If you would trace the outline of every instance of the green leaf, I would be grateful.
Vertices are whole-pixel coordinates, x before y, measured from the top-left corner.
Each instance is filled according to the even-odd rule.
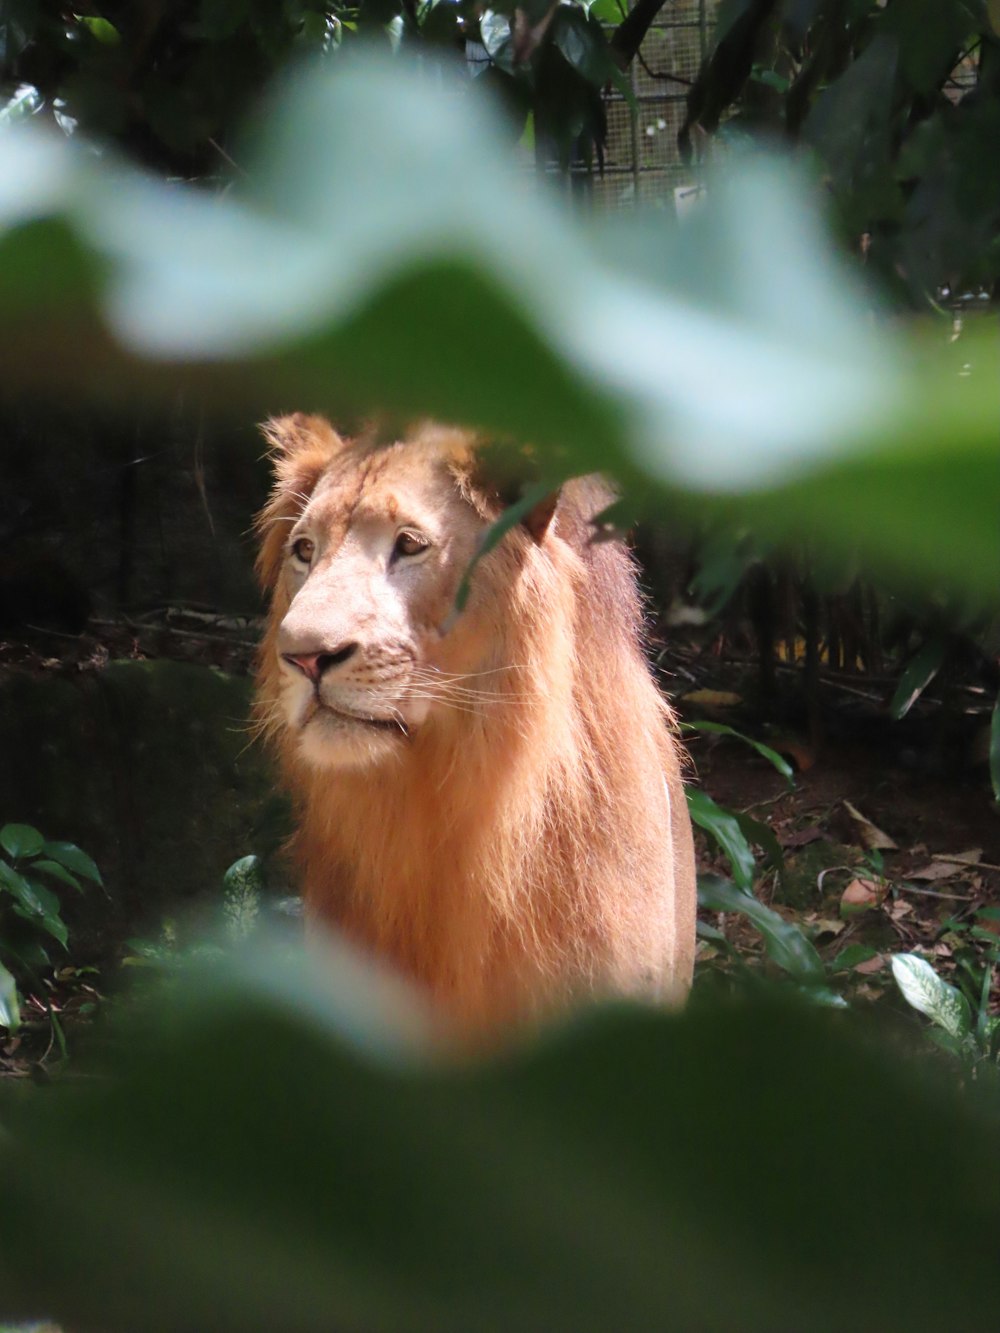
[[[14,910],[16,914],[38,928],[46,931],[65,947],[67,940],[67,929],[60,916],[60,906],[57,898],[46,886],[14,871],[0,860],[0,888],[5,889],[14,898]]]
[[[890,4],[880,22],[880,29],[895,36],[899,43],[901,68],[912,88],[919,93],[926,93],[941,83],[952,71],[965,39],[971,35],[980,21],[979,15],[973,13],[967,0],[907,0],[906,4]]]
[[[780,754],[770,747],[753,739],[725,724],[707,721],[683,722],[683,728],[710,734],[728,735],[750,746],[769,762],[788,782],[790,787],[794,786],[794,774],[790,765]]]
[[[688,786],[685,790],[689,813],[694,823],[714,838],[729,861],[734,879],[741,889],[749,890],[754,878],[755,862],[751,848],[734,814],[720,806],[702,790]]]
[[[538,482],[529,487],[522,497],[506,508],[484,533],[475,552],[464,573],[456,593],[455,608],[458,613],[465,609],[471,589],[472,576],[481,559],[493,551],[506,534],[522,522],[538,504],[552,494],[554,484],[546,482]]]
[[[83,892],[83,886],[77,877],[56,861],[43,859],[33,861],[31,865],[31,873],[41,872],[48,875],[62,883],[74,888],[79,892]]]
[[[784,875],[784,853],[772,829],[765,823],[756,819],[743,812],[735,811],[731,812],[744,836],[750,844],[758,846],[764,852],[768,866]]]
[[[8,970],[0,962],[0,1026],[12,1032],[17,1030],[20,1024],[20,1016],[19,1001],[16,983],[14,978]]]
[[[35,856],[43,849],[45,844],[41,834],[33,827],[22,824],[8,824],[0,828],[0,845],[14,861]]]
[[[846,192],[852,189],[857,182],[889,170],[890,111],[899,49],[893,36],[876,36],[859,57],[847,65],[845,70],[817,99],[805,122],[804,137],[820,154],[837,188]]]
[[[923,345],[877,317],[832,253],[814,208],[817,191],[786,163],[756,157],[711,180],[695,227],[638,219],[616,226],[609,246],[515,179],[505,129],[465,85],[446,89],[400,62],[364,59],[298,68],[262,115],[262,130],[244,154],[247,180],[218,197],[153,181],[79,143],[54,140],[29,123],[0,138],[0,312],[19,336],[0,341],[0,377],[10,386],[174,392],[189,373],[215,404],[244,415],[284,402],[307,402],[338,417],[377,411],[455,420],[537,443],[555,475],[605,468],[651,509],[681,500],[690,519],[755,530],[769,544],[809,541],[867,562],[898,582],[952,584],[991,602],[1000,583],[995,425],[1000,409],[994,325],[988,320],[950,346],[936,336]],[[886,40],[866,48],[861,89],[817,115],[840,78],[816,102],[815,142],[837,150],[846,183],[880,164],[874,127],[892,94]],[[857,161],[858,125],[871,132]]]
[[[947,652],[947,642],[943,638],[935,637],[928,640],[903,671],[890,705],[890,714],[896,721],[904,717],[940,669]]]
[[[77,15],[77,20],[103,45],[119,45],[121,40],[118,30],[107,19],[97,16]]]
[[[761,933],[769,957],[788,974],[806,986],[825,986],[826,976],[822,961],[813,944],[799,927],[783,919],[779,914],[768,908],[751,894],[716,876],[698,876],[698,900],[701,907],[720,912],[734,911],[746,916]]]
[[[570,66],[588,82],[600,89],[611,77],[615,67],[604,32],[596,18],[591,20],[581,6],[575,5],[558,5],[551,27],[552,42]]]
[[[5,862],[0,859],[0,890],[4,890],[24,905],[32,905],[40,907],[33,895],[27,880]]]
[[[608,1333],[612,1329],[885,1333],[953,1327],[959,1291],[962,1327],[991,1328],[1000,1295],[992,1238],[1000,1231],[1000,1159],[993,1092],[963,1088],[897,1044],[880,1045],[854,1017],[791,1005],[694,1006],[682,1017],[625,1008],[598,1013],[493,1060],[421,1060],[413,1049],[379,1059],[352,1038],[353,1014],[380,1010],[386,995],[368,979],[351,993],[333,995],[295,960],[259,959],[243,973],[194,976],[149,1025],[119,1031],[114,1077],[72,1079],[10,1101],[0,1153],[5,1202],[0,1214],[0,1280],[6,1318],[55,1309],[66,1326],[124,1333],[208,1329],[302,1333],[331,1329]],[[830,1280],[830,1257],[857,1221],[857,1200],[892,1198],[894,1224],[852,1256],[850,1283]],[[934,1208],[927,1210],[927,1180],[913,1162],[933,1168]]]
[[[893,975],[903,996],[911,1006],[929,1018],[955,1040],[964,1038],[972,1032],[972,1020],[968,1002],[962,993],[941,979],[930,964],[925,959],[913,954],[895,954],[891,961]]]
[[[69,842],[47,841],[42,849],[47,857],[57,862],[70,871],[98,885],[104,884],[99,871],[93,860],[77,846]]]

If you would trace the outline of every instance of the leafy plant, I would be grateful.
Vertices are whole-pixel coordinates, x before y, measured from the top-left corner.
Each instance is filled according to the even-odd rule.
[[[930,1019],[936,1030],[931,1033],[937,1044],[957,1055],[973,1060],[997,1057],[1000,1032],[1000,1017],[990,1013],[989,1007],[993,970],[993,963],[985,968],[975,1005],[971,1005],[963,991],[943,980],[928,961],[916,954],[895,954],[891,961],[893,976],[903,996],[912,1007]]]
[[[414,1015],[414,997],[380,984],[343,948],[321,961],[258,954],[238,967],[209,963],[122,1034],[114,1077],[73,1080],[10,1103],[0,1144],[5,1206],[0,1212],[0,1290],[10,1316],[47,1309],[68,1325],[117,1331],[366,1329],[383,1331],[539,1328],[578,1333],[619,1328],[697,1328],[716,1333],[798,1327],[829,1333],[848,1327],[864,1333],[990,1325],[1000,1294],[993,1239],[1000,1224],[1000,1157],[995,1118],[936,1069],[876,1043],[854,1015],[785,1003],[693,1006],[683,1018],[624,1007],[597,1014],[503,1056],[453,1067],[400,1033]],[[858,1246],[847,1285],[831,1276],[830,1259],[857,1221],[858,1198],[893,1198],[896,1212],[877,1246]],[[926,1213],[929,1170],[936,1206]]]
[[[715,876],[701,875],[698,882],[698,906],[720,913],[735,912],[747,918],[760,933],[769,959],[799,986],[811,999],[838,1007],[846,1003],[830,987],[826,968],[815,947],[803,929],[795,923],[787,921],[776,912],[759,901],[751,891],[742,889],[724,879]],[[699,935],[723,946],[731,958],[738,959],[721,932],[699,921]]]
[[[994,179],[984,180],[980,164],[1000,122],[1000,47],[994,6],[979,0],[819,0],[758,0],[721,6],[715,42],[691,90],[681,140],[691,149],[693,129],[730,139],[777,133],[818,162],[838,215],[844,239],[903,301],[931,303],[957,295],[984,296],[1000,278],[1000,192]]]
[[[54,940],[65,950],[69,934],[62,918],[59,897],[52,884],[82,892],[86,883],[102,884],[100,874],[93,860],[72,843],[46,840],[36,828],[23,824],[8,824],[0,828],[0,1000],[0,1025],[14,1031],[21,1023],[17,983],[28,977],[43,995],[40,973],[50,966],[49,941]]]

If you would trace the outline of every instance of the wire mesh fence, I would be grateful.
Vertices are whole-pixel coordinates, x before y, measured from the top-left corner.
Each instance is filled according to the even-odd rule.
[[[692,168],[683,162],[676,139],[684,119],[686,95],[707,50],[716,14],[717,0],[677,0],[664,8],[647,33],[637,58],[630,65],[631,104],[622,92],[612,89],[606,95],[608,131],[603,163],[591,172],[591,187],[596,205],[619,207],[640,203],[671,204],[675,192],[693,184]]]

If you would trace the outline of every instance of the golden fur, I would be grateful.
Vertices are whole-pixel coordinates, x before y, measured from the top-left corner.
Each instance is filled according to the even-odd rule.
[[[483,533],[501,505],[477,479],[477,457],[471,436],[430,424],[390,447],[340,439],[324,419],[299,415],[267,423],[276,471],[276,490],[260,518],[259,572],[272,604],[258,669],[261,724],[275,743],[300,814],[295,844],[309,919],[329,923],[418,983],[446,1019],[471,1034],[534,1018],[588,994],[633,994],[679,1002],[690,985],[694,943],[694,873],[691,840],[669,710],[653,682],[641,650],[641,610],[631,560],[620,542],[592,542],[589,521],[610,500],[608,490],[594,477],[568,483],[534,522],[513,530],[475,567],[467,609],[454,614],[455,591]]]

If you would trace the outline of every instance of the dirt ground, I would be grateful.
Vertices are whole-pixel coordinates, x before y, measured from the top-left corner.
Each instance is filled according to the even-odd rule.
[[[755,663],[680,645],[663,655],[661,666],[682,722],[720,722],[777,750],[794,769],[791,783],[748,744],[726,735],[685,732],[690,758],[689,778],[721,805],[767,824],[781,848],[783,865],[769,868],[760,852],[756,896],[809,933],[841,992],[875,998],[893,986],[888,959],[893,952],[919,952],[930,958],[940,973],[954,981],[962,967],[979,965],[1000,929],[1000,809],[991,792],[987,750],[992,697],[977,683],[949,682],[947,689],[928,690],[904,720],[894,721],[887,710],[896,680],[822,672],[818,700],[803,700],[801,671],[779,670],[779,694],[764,709],[755,698]],[[763,963],[760,937],[743,919],[729,916],[723,930],[742,955]],[[711,840],[697,830],[700,870],[728,874],[727,863]],[[717,948],[703,942],[699,957],[709,966],[717,961]]]

